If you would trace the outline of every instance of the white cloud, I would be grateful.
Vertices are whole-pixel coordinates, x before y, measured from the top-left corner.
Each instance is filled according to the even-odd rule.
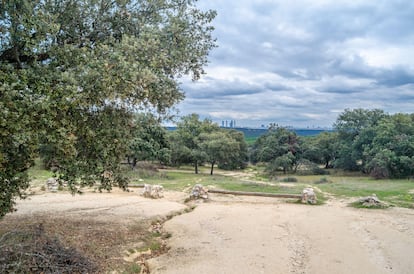
[[[182,86],[188,97],[178,106],[183,115],[196,112],[203,116],[221,120],[232,119],[240,120],[239,125],[258,126],[272,122],[297,126],[315,125],[320,126],[331,126],[340,112],[347,108],[382,108],[388,112],[411,112],[414,108],[414,38],[412,32],[414,8],[414,2],[407,0],[392,1],[306,0],[291,1],[277,0],[244,0],[236,1],[202,0],[198,3],[205,9],[217,9],[218,15],[215,24],[219,47],[212,52],[206,76],[196,83],[184,80]]]

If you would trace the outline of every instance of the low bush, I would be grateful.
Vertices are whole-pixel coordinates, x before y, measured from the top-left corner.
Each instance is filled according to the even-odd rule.
[[[287,177],[280,179],[280,182],[298,182],[298,179],[295,177]]]

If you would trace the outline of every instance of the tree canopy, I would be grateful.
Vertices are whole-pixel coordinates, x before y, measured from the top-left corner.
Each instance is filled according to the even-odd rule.
[[[0,63],[1,133],[0,164],[1,206],[0,217],[11,210],[14,197],[24,195],[23,191],[27,186],[26,171],[32,164],[40,143],[53,151],[57,173],[60,179],[67,182],[73,192],[77,192],[79,185],[90,185],[99,180],[101,189],[111,189],[113,184],[125,187],[126,181],[119,172],[119,163],[127,153],[132,135],[134,113],[140,111],[150,111],[166,116],[171,108],[184,97],[176,80],[183,75],[190,75],[195,81],[204,73],[203,68],[206,64],[209,51],[215,46],[210,23],[215,16],[215,11],[202,11],[197,8],[194,0],[118,0],[63,0],[59,1],[45,0],[0,1]]]
[[[208,119],[201,120],[197,114],[192,114],[183,117],[177,125],[177,130],[170,133],[171,156],[172,164],[176,165],[185,164],[193,164],[196,175],[198,172],[198,167],[207,161],[211,167],[210,174],[213,175],[214,166],[217,164],[232,169],[243,168],[247,160],[247,145],[244,139],[243,133],[232,130],[222,129]]]
[[[285,128],[274,124],[270,126],[269,131],[257,139],[253,146],[252,157],[252,162],[269,162],[268,169],[269,173],[274,173],[280,169],[285,173],[290,170],[292,170],[297,163],[299,155],[299,141],[296,133]]]

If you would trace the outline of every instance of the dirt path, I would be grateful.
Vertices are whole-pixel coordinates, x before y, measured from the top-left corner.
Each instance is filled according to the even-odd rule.
[[[170,241],[171,249],[169,253],[150,261],[152,273],[362,273],[414,273],[414,262],[412,258],[412,248],[414,244],[414,211],[402,209],[374,210],[364,210],[350,208],[336,201],[323,206],[307,206],[286,203],[270,198],[233,197],[214,196],[212,202],[199,205],[193,212],[175,218],[165,224],[165,228],[174,235]]]
[[[56,216],[77,217],[83,216],[97,220],[126,222],[139,219],[146,219],[158,216],[164,216],[174,211],[179,211],[187,207],[181,202],[185,199],[186,194],[178,192],[167,192],[164,199],[146,199],[139,195],[140,190],[132,190],[132,192],[125,192],[115,188],[111,193],[98,193],[90,192],[79,195],[72,195],[67,192],[51,193],[30,196],[25,200],[18,201],[17,207],[17,211],[9,216],[39,215],[48,214]]]
[[[350,208],[343,202],[333,200],[322,206],[311,206],[289,203],[279,199],[258,197],[241,197],[217,195],[211,195],[212,201],[198,204],[194,211],[175,217],[164,224],[164,229],[173,235],[167,242],[171,248],[168,253],[149,261],[151,273],[323,273],[414,273],[413,247],[414,243],[414,210],[395,208],[384,210],[367,210]],[[114,223],[127,223],[138,219],[164,215],[187,208],[183,203],[187,193],[166,192],[164,199],[155,200],[142,198],[136,193],[127,193],[116,190],[112,193],[87,193],[81,196],[73,196],[63,193],[35,195],[28,200],[18,202],[18,211],[7,216],[2,222],[6,222],[9,218],[41,215],[62,216],[66,218],[87,218]]]

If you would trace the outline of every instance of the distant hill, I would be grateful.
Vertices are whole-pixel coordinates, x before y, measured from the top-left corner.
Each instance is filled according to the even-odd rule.
[[[268,131],[267,129],[263,129],[245,128],[233,128],[236,130],[243,132],[245,136],[245,138],[256,138],[264,134]],[[299,136],[314,136],[319,134],[322,132],[331,131],[333,130],[315,129],[289,129],[295,132]]]
[[[235,129],[235,130],[243,132],[245,136],[245,138],[256,138],[266,133],[268,129],[261,128],[257,129],[253,128],[226,128],[229,129]],[[322,132],[330,132],[333,130],[321,129],[290,129],[293,131],[299,136],[314,136],[319,134]],[[175,127],[166,127],[168,131],[169,130],[174,130],[177,128]]]

